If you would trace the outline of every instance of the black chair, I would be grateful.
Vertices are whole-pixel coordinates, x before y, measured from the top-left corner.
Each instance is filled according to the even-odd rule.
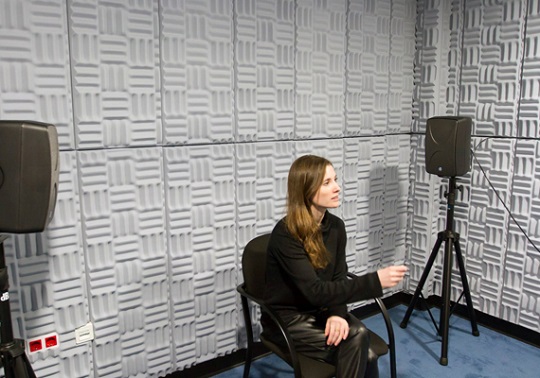
[[[266,254],[270,234],[264,234],[253,239],[246,245],[242,259],[244,282],[237,287],[237,291],[240,293],[247,335],[247,343],[246,360],[244,370],[244,378],[248,378],[253,354],[253,332],[248,299],[259,305],[262,311],[267,313],[280,330],[286,345],[285,348],[271,341],[262,333],[259,338],[267,348],[288,363],[293,368],[295,378],[319,378],[335,376],[335,366],[331,364],[311,358],[296,352],[293,342],[284,324],[275,311],[266,305],[263,300],[265,284]],[[380,298],[375,298],[384,318],[388,334],[388,343],[370,330],[370,347],[380,356],[390,353],[391,377],[396,378],[396,367],[395,344],[393,329],[386,307]]]

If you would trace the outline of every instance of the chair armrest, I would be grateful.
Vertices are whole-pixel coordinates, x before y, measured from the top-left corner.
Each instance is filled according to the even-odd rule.
[[[244,284],[237,285],[237,290],[240,294],[242,296],[249,299],[260,306],[261,310],[268,314],[272,320],[278,327],[285,341],[290,357],[292,366],[296,376],[301,377],[301,367],[298,355],[295,349],[292,338],[289,333],[286,326],[277,313],[271,308],[265,304],[264,300],[261,299],[252,295],[245,290]]]
[[[395,338],[393,328],[388,311],[383,301],[380,297],[375,297],[374,299],[378,306],[380,310],[384,320],[386,326],[388,339],[388,345],[390,353],[391,363],[391,376],[396,378],[396,367],[395,344]],[[356,277],[356,275],[352,273],[348,272],[347,275],[349,277]]]
[[[395,344],[395,340],[393,328],[387,309],[384,303],[380,297],[375,297],[377,298],[374,298],[379,307],[384,319],[387,330],[388,336],[388,342],[390,349],[390,350],[394,350]]]
[[[380,297],[375,297],[374,299],[377,304],[384,319],[387,330],[388,338],[388,342],[389,346],[393,348],[395,344],[395,339],[394,335],[393,328],[388,311],[384,303]],[[347,272],[347,276],[351,278],[352,278],[357,276],[353,273]]]

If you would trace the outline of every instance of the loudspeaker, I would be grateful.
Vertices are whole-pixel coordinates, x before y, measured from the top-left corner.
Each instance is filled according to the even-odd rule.
[[[466,174],[471,169],[471,154],[470,150],[471,138],[471,128],[472,122],[470,117],[458,117],[442,116],[429,118],[426,125],[425,154],[426,172],[440,176],[449,177],[459,176]]]
[[[0,121],[0,232],[15,233],[30,233],[43,231],[53,216],[56,202],[59,173],[59,152],[57,132],[53,125],[38,122],[26,121]]]

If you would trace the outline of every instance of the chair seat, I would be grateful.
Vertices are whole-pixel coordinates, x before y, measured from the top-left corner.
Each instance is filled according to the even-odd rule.
[[[370,347],[377,356],[381,356],[387,354],[389,350],[389,348],[387,342],[374,332],[368,329],[368,330],[370,337]]]

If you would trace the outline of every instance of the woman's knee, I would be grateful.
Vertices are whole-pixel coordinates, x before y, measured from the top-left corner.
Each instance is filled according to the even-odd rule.
[[[365,325],[359,321],[349,323],[349,334],[348,339],[354,340],[356,344],[365,348],[369,348],[369,332]]]
[[[368,364],[374,363],[376,364],[379,356],[369,347],[370,341],[370,335],[369,331],[365,325],[356,318],[355,321],[351,322],[350,325],[349,338],[351,334],[351,332],[356,335],[357,335],[356,339],[358,344],[358,348],[365,350],[368,354],[367,353],[368,359]]]
[[[376,364],[379,356],[370,348],[368,352],[368,364],[372,364],[372,363]]]

